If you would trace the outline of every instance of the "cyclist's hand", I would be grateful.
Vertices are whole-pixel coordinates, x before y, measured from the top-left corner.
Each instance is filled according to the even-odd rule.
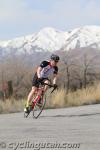
[[[59,86],[57,84],[53,84],[55,90],[57,87]]]

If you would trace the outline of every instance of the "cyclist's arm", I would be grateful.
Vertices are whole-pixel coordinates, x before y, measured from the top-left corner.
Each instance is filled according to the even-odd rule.
[[[55,69],[54,72],[53,76],[54,74],[53,83],[54,84],[56,84],[57,80],[58,72],[58,67],[56,65],[54,69]]]
[[[38,78],[41,78],[41,74],[40,73],[42,69],[40,66],[39,66],[37,70],[37,74]]]
[[[53,80],[53,84],[56,84],[57,80],[57,74],[54,74]]]

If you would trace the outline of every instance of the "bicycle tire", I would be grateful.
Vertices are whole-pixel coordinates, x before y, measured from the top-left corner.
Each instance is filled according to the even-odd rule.
[[[35,105],[33,111],[33,118],[37,119],[39,117],[43,110],[45,106],[46,102],[46,95],[44,95],[43,97],[42,95],[43,103],[41,107],[40,107],[37,105],[38,101]],[[40,108],[38,109],[40,110],[35,110],[36,107]],[[37,111],[39,112],[36,112]]]
[[[27,118],[29,114],[29,113],[24,112],[24,118]]]
[[[30,109],[28,113],[24,112],[24,118],[27,118],[32,110],[31,106]]]

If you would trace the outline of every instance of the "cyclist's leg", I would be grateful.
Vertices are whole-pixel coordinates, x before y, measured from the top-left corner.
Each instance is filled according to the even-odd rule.
[[[32,87],[32,88],[29,94],[27,99],[27,103],[26,106],[28,107],[31,102],[36,90],[37,90],[37,87],[33,86]]]
[[[27,114],[30,110],[30,107],[32,99],[35,93],[35,92],[39,86],[39,84],[37,80],[37,75],[35,74],[32,81],[32,88],[28,96],[26,106],[24,110]]]
[[[38,91],[40,92],[37,93],[38,99],[38,104],[37,102],[38,106],[42,107],[41,106],[42,102],[41,99],[42,101],[41,96],[41,95],[45,93],[47,91],[48,87],[48,85],[45,85],[43,91],[42,89]],[[43,79],[43,82],[49,84],[51,82],[47,79]]]
[[[32,81],[32,88],[28,96],[27,101],[27,108],[31,102],[33,97],[35,93],[35,92],[39,86],[39,84],[37,80],[37,75],[35,74]]]
[[[47,91],[48,87],[48,85],[45,85],[44,89],[44,93]],[[44,83],[50,84],[50,81],[49,80],[45,80]]]

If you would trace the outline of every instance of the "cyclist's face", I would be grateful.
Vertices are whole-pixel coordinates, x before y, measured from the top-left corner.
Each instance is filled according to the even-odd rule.
[[[51,65],[53,66],[55,66],[59,63],[54,61],[55,60],[51,60]]]

